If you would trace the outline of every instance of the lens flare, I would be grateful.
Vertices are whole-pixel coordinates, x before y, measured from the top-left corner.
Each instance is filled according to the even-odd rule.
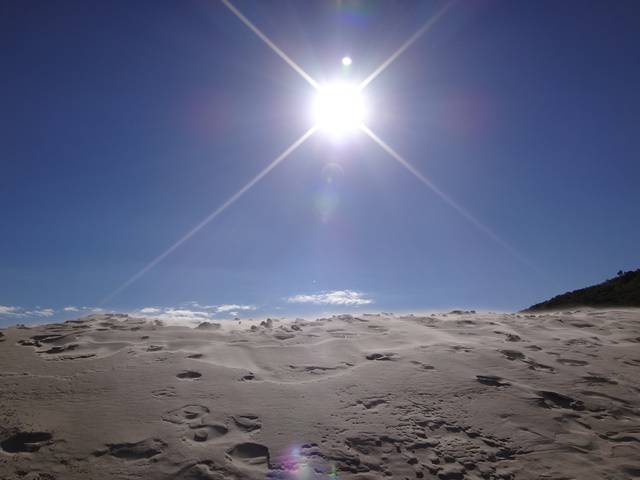
[[[270,48],[279,56],[295,71],[302,77],[313,87],[317,89],[319,86],[317,82],[305,71],[287,55],[266,35],[259,29],[244,15],[228,0],[221,0],[224,5],[243,23]]]
[[[285,474],[281,477],[293,480],[330,479],[335,480],[339,479],[337,467],[333,464],[328,464],[320,454],[317,444],[311,443],[294,445],[286,449],[282,455],[278,457],[278,463]]]
[[[426,22],[402,45],[393,53],[360,84],[358,88],[363,89],[380,74],[421,37],[435,25],[440,19],[458,0],[449,0],[439,11]]]
[[[322,223],[328,223],[333,217],[339,206],[339,196],[336,191],[326,190],[315,195],[314,204],[315,210],[319,218]]]
[[[414,167],[412,164],[399,154],[372,131],[364,123],[361,127],[362,131],[366,134],[396,161],[406,169],[423,184],[437,195],[446,203],[455,210],[477,228],[507,250],[517,259],[534,270],[539,271],[537,267],[526,257],[507,242],[497,235],[494,231],[477,219],[468,211],[439,188],[429,179]]]
[[[355,130],[361,130],[418,179],[477,227],[529,265],[534,267],[528,260],[439,189],[426,177],[369,129],[365,124],[368,114],[361,91],[420,38],[434,26],[438,21],[458,0],[448,0],[446,4],[402,45],[365,79],[357,85],[343,84],[332,84],[322,87],[305,71],[287,55],[265,34],[235,7],[230,0],[221,0],[224,5],[250,30],[317,91],[313,108],[315,124],[302,136],[244,186],[162,253],[103,300],[101,304],[108,302],[140,278],[232,205],[298,147],[319,128],[336,137],[340,137]],[[317,200],[317,207],[324,222],[329,219],[338,205],[338,196],[328,188]],[[344,56],[341,60],[344,77],[348,76],[352,62],[351,56]],[[339,175],[327,174],[326,179],[327,185],[331,185]],[[329,478],[337,478],[337,473],[334,466]],[[299,455],[295,454],[291,457],[297,459]]]
[[[128,287],[139,279],[183,244],[233,204],[279,164],[299,147],[316,131],[317,127],[312,127],[286,149],[252,179],[229,198],[220,206],[211,213],[162,253],[155,258],[143,268],[105,298],[99,303],[102,305],[110,301]]]
[[[339,163],[331,162],[324,165],[321,171],[321,176],[323,180],[327,184],[332,184],[336,183],[341,180],[344,175],[344,169]]]

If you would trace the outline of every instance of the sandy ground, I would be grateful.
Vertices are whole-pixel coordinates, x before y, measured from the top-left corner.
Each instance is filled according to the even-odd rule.
[[[60,324],[0,330],[0,479],[265,479],[380,479],[617,479],[640,478],[640,310],[582,311],[533,315],[456,313],[420,316],[366,315],[359,317],[345,315],[311,321],[280,322],[259,326],[233,322],[224,327],[192,328],[160,325],[156,322],[119,315],[99,315]]]

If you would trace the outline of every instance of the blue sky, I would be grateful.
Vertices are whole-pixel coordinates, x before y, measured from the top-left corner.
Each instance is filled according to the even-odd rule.
[[[226,318],[230,316],[309,315],[329,311],[406,311],[450,308],[519,309],[558,293],[598,282],[622,269],[638,268],[640,177],[638,130],[640,95],[639,3],[635,1],[510,2],[500,0],[457,3],[366,88],[369,128],[497,237],[497,241],[427,188],[361,131],[337,141],[317,132],[229,208],[115,297],[110,295],[233,195],[312,125],[313,88],[218,1],[141,2],[4,2],[0,8],[0,47],[2,53],[0,141],[0,324],[72,317],[96,309],[191,315],[197,318]],[[358,81],[366,77],[442,7],[444,2],[238,2],[234,4],[320,84],[340,76]],[[344,74],[339,60],[349,54],[354,62]]]

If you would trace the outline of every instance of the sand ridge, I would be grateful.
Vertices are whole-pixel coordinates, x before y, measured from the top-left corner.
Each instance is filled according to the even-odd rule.
[[[156,320],[119,314],[95,315],[59,324],[3,329],[0,338],[0,478],[15,479],[147,478],[160,479],[330,479],[420,478],[431,479],[623,479],[640,477],[640,310],[584,310],[541,314],[445,313],[422,315],[343,315],[313,320],[205,324],[199,328],[165,325]]]

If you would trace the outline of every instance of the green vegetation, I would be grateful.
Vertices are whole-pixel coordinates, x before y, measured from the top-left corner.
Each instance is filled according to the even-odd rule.
[[[534,305],[525,310],[526,312],[564,309],[584,306],[597,307],[640,307],[640,269],[633,271],[619,271],[617,276],[602,283],[556,296],[549,300]]]

